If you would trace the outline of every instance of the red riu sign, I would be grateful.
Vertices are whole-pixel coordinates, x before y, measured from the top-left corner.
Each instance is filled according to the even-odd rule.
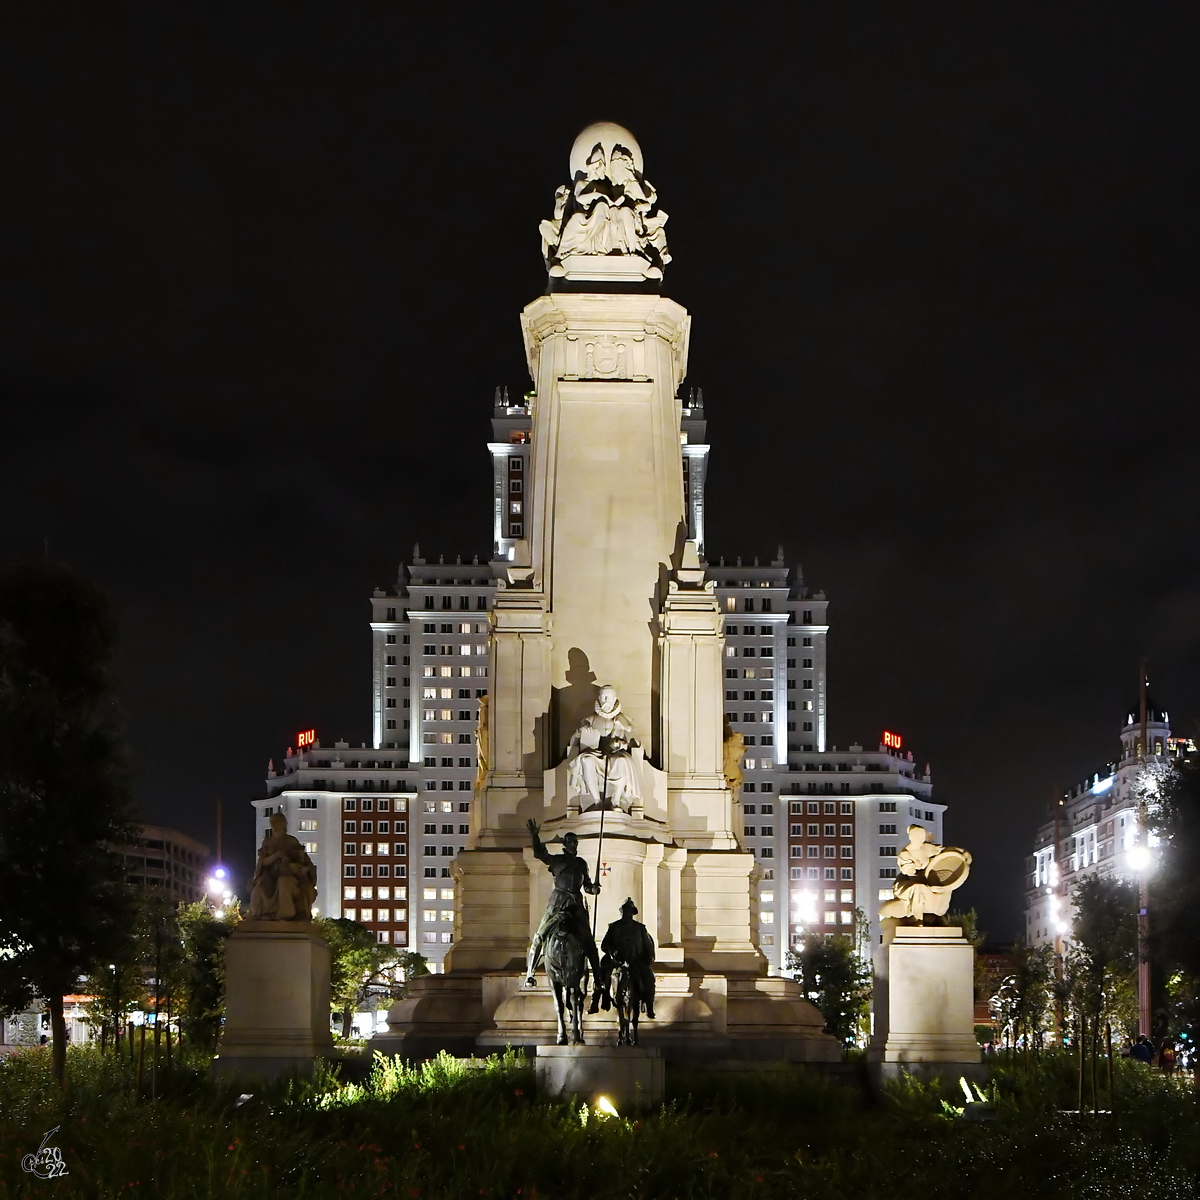
[[[902,744],[902,737],[901,735],[885,731],[882,738],[884,746],[892,749],[899,750]]]
[[[315,741],[315,728],[297,733],[297,747],[300,749],[313,745]]]

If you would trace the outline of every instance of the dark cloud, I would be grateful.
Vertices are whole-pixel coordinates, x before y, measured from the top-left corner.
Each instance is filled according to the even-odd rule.
[[[997,932],[1016,929],[1023,853],[1050,792],[1110,758],[1141,654],[1150,655],[1156,695],[1184,731],[1200,710],[1200,609],[1195,472],[1194,12],[1188,5],[806,7],[785,14],[649,7],[632,20],[504,10],[415,19],[399,7],[264,5],[239,10],[194,6],[26,11],[4,38],[3,336],[0,351],[5,457],[0,554],[55,553],[112,588],[124,614],[123,686],[146,811],[209,838],[218,795],[239,868],[250,861],[249,798],[266,764],[305,725],[358,741],[368,735],[367,598],[418,538],[430,553],[488,550],[487,410],[494,384],[526,387],[517,312],[544,287],[536,238],[578,127],[604,116],[634,129],[672,222],[668,290],[694,313],[691,377],[710,401],[710,553],[771,555],[778,541],[830,595],[832,740],[873,742],[882,726],[902,729],[951,807],[950,835],[978,851],[968,898]]]

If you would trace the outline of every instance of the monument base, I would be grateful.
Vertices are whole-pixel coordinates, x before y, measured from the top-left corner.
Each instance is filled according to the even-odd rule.
[[[739,1059],[761,1062],[828,1063],[841,1061],[841,1045],[824,1031],[821,1015],[803,996],[795,981],[764,976],[708,974],[694,964],[657,964],[656,1020],[643,1017],[638,1024],[640,1045],[659,1051],[665,1060],[696,1065]],[[413,1060],[430,1057],[442,1049],[457,1056],[497,1054],[509,1047],[532,1054],[556,1043],[557,1027],[553,997],[540,971],[534,988],[525,986],[523,971],[470,975],[455,972],[413,980],[408,995],[388,1013],[388,1031],[371,1039],[369,1049]],[[589,1047],[617,1047],[618,1024],[615,1009],[583,1017],[583,1033]]]
[[[875,952],[875,1029],[867,1054],[870,1076],[877,1082],[907,1074],[925,1080],[940,1078],[956,1080],[961,1076],[976,1080],[987,1077],[974,1031],[973,1008],[974,951],[958,927],[896,925],[884,930],[884,942]]]
[[[330,1028],[330,954],[326,942],[313,932],[310,922],[242,921],[226,942],[226,1018],[213,1073],[266,1079],[290,1072],[310,1073],[317,1059],[332,1055],[333,1043]]]
[[[574,1098],[594,1108],[603,1096],[621,1113],[650,1110],[663,1102],[665,1076],[664,1061],[658,1048],[643,1047],[539,1045],[536,1052],[535,1070],[539,1092],[552,1099]]]

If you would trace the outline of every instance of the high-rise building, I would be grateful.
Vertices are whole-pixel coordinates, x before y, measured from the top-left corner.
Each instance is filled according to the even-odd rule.
[[[1025,939],[1031,946],[1052,945],[1060,952],[1069,939],[1073,909],[1071,895],[1081,879],[1094,875],[1131,877],[1134,873],[1127,854],[1136,846],[1153,844],[1153,834],[1144,828],[1144,806],[1154,798],[1144,785],[1187,754],[1196,752],[1192,740],[1172,736],[1167,713],[1148,698],[1146,704],[1146,742],[1142,743],[1141,702],[1128,711],[1120,735],[1120,756],[1056,798],[1038,829],[1034,849],[1027,862]]]
[[[169,827],[141,825],[139,838],[133,843],[119,847],[128,881],[142,890],[158,892],[174,902],[190,903],[204,898],[206,873],[210,862],[210,848],[188,835]]]
[[[531,416],[528,396],[515,402],[498,387],[492,410],[492,559],[425,560],[417,547],[391,587],[372,594],[372,740],[370,745],[322,747],[319,741],[289,749],[278,772],[268,775],[266,797],[256,802],[260,839],[273,811],[282,811],[318,867],[318,908],[326,915],[345,915],[373,929],[381,941],[418,949],[436,970],[452,942],[456,894],[450,866],[470,835],[477,761],[475,740],[481,701],[488,693],[490,617],[499,572],[522,551],[533,515],[528,492]],[[895,734],[876,751],[828,746],[827,596],[806,586],[801,569],[787,566],[782,548],[770,563],[717,560],[706,567],[724,618],[725,720],[744,737],[742,809],[744,842],[759,863],[758,941],[773,970],[783,969],[785,952],[809,933],[852,932],[856,908],[871,920],[872,941],[878,941],[877,903],[889,895],[908,824],[921,824],[940,842],[944,806],[932,803],[930,777],[916,768]],[[690,535],[703,550],[708,452],[703,394],[697,388],[684,401],[679,437]]]

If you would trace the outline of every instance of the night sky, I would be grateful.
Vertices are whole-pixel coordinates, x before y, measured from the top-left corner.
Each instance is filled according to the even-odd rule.
[[[831,743],[876,745],[884,727],[901,732],[948,805],[947,838],[974,850],[974,876],[960,895],[996,938],[1019,932],[1024,855],[1051,794],[1113,758],[1142,655],[1176,732],[1195,735],[1200,708],[1200,491],[1197,464],[1196,7],[1188,4],[938,4],[755,6],[459,6],[413,21],[411,5],[18,6],[0,35],[3,105],[0,560],[49,553],[108,587],[124,619],[120,681],[144,814],[212,841],[216,798],[224,798],[227,858],[243,877],[253,861],[250,797],[299,728],[358,744],[369,736],[369,597],[419,541],[427,556],[490,552],[488,424],[493,387],[528,388],[517,315],[546,286],[538,235],[580,127],[605,118],[632,128],[670,221],[666,291],[693,313],[689,386],[703,386],[709,420],[709,556],[773,557],[777,544],[830,599]]]

